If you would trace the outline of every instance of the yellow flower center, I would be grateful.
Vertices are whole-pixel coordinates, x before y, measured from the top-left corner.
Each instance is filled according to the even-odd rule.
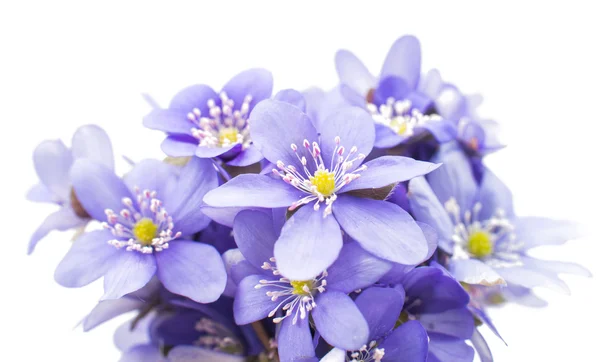
[[[315,172],[314,176],[310,177],[311,184],[316,187],[318,192],[325,196],[330,196],[334,192],[335,188],[335,173],[320,169]]]
[[[293,288],[293,289],[292,293],[296,295],[308,295],[311,293],[304,290],[306,286],[309,290],[312,289],[313,284],[312,280],[307,280],[303,281],[290,281],[290,283]]]
[[[158,232],[158,227],[151,219],[147,218],[143,218],[137,222],[134,226],[132,230],[133,234],[140,243],[144,245],[151,245],[152,241],[156,236],[157,230]]]
[[[219,132],[219,142],[221,146],[226,145],[230,145],[238,142],[238,135],[239,133],[237,128],[235,127],[225,127],[227,128],[222,128]]]
[[[480,258],[487,256],[491,254],[493,250],[493,244],[489,234],[483,231],[478,231],[471,234],[468,241],[467,246],[468,251],[475,257]]]
[[[403,117],[397,117],[391,120],[391,128],[393,129],[397,129],[397,131],[396,131],[398,135],[403,135],[407,132],[408,128],[407,122],[405,121]]]

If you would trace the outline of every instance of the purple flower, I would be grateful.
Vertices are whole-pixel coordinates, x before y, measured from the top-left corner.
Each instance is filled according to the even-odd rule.
[[[252,144],[247,117],[257,103],[271,96],[273,82],[271,73],[263,69],[251,69],[234,76],[218,94],[208,85],[196,85],[188,87],[175,95],[167,109],[155,109],[144,118],[144,125],[149,128],[167,132],[167,137],[162,144],[163,151],[169,156],[178,157],[195,155],[201,158],[217,158],[230,166],[247,166],[260,161],[263,157]]]
[[[396,327],[397,323],[401,316],[405,296],[402,290],[394,288],[371,287],[361,292],[354,301],[369,324],[369,342],[357,350],[348,351],[338,348],[332,349],[320,362],[368,361],[375,362],[386,361],[425,362],[427,359],[429,343],[427,333],[421,324],[417,321],[407,321]]]
[[[320,336],[329,344],[345,350],[357,350],[367,342],[369,334],[367,322],[354,302],[347,294],[355,290],[367,287],[375,282],[391,268],[391,264],[377,258],[366,252],[355,242],[345,244],[336,262],[317,276],[301,280],[290,278],[283,272],[279,270],[277,262],[273,255],[273,250],[281,225],[271,213],[251,211],[241,211],[234,221],[234,236],[244,259],[231,267],[231,278],[238,284],[234,305],[234,315],[237,323],[243,325],[267,318],[273,318],[273,322],[281,324],[278,336],[279,355],[282,361],[290,361],[302,357],[307,358],[314,357],[314,349],[309,324],[309,315]]]
[[[350,104],[367,109],[372,116],[376,126],[376,134],[375,147],[382,148],[391,148],[407,142],[415,136],[428,132],[440,143],[446,142],[454,138],[457,132],[453,124],[438,115],[434,106],[433,100],[419,90],[419,84],[421,68],[421,53],[419,40],[412,36],[402,36],[392,46],[385,60],[379,77],[373,76],[359,59],[352,53],[346,50],[338,51],[335,59],[337,71],[341,82],[340,89],[342,94]]]
[[[29,190],[27,197],[30,201],[56,204],[60,206],[59,210],[49,215],[31,237],[28,247],[28,253],[32,253],[40,240],[53,230],[65,231],[71,229],[84,227],[89,221],[90,217],[80,204],[73,192],[72,183],[69,173],[74,162],[78,159],[87,158],[101,163],[110,169],[114,169],[114,160],[112,147],[107,133],[96,125],[87,125],[79,128],[73,135],[71,149],[67,148],[61,140],[46,140],[36,147],[33,157],[34,164],[40,183]]]
[[[214,302],[225,289],[226,273],[220,255],[213,246],[190,240],[190,236],[207,226],[211,220],[200,212],[198,206],[207,191],[217,186],[217,177],[210,160],[193,158],[181,169],[159,161],[149,160],[138,163],[122,180],[105,166],[86,160],[78,160],[71,170],[74,191],[86,212],[97,221],[103,222],[104,229],[85,233],[73,245],[56,270],[55,279],[62,285],[68,287],[82,287],[103,276],[105,293],[102,299],[114,299],[142,288],[156,275],[168,290],[201,303]]]
[[[456,280],[446,274],[442,269],[434,267],[419,267],[394,280],[395,288],[405,296],[403,300],[404,305],[399,320],[401,322],[416,320],[420,322],[427,332],[430,341],[427,361],[454,362],[472,362],[474,355],[474,350],[465,343],[474,334],[474,326],[473,317],[467,306],[469,302],[469,296]]]
[[[421,230],[408,213],[392,203],[357,196],[360,190],[366,192],[428,173],[439,166],[403,157],[387,156],[362,164],[363,160],[373,147],[374,135],[373,122],[365,111],[355,107],[342,109],[324,120],[312,120],[298,108],[289,104],[273,100],[266,100],[257,105],[251,115],[252,135],[255,145],[272,164],[276,165],[271,176],[250,174],[241,175],[205,195],[204,202],[210,206],[232,208],[270,208],[287,207],[295,212],[286,223],[275,246],[275,257],[282,273],[294,279],[302,280],[315,277],[335,261],[342,247],[342,236],[340,228],[369,252],[384,259],[404,264],[419,264],[426,257],[428,249],[426,240]]]
[[[435,158],[435,162],[443,162],[444,166],[428,175],[426,182],[424,178],[413,179],[409,184],[409,197],[412,211],[416,219],[433,226],[438,233],[440,248],[449,255],[447,263],[450,272],[460,281],[470,284],[496,285],[503,284],[515,285],[527,288],[541,286],[568,293],[568,286],[558,277],[559,273],[590,275],[587,270],[575,264],[541,260],[526,255],[528,250],[539,245],[551,245],[560,244],[579,236],[578,228],[573,223],[536,217],[517,217],[513,211],[512,196],[509,189],[489,170],[485,169],[480,185],[475,181],[469,160],[457,145],[447,144],[442,147]]]

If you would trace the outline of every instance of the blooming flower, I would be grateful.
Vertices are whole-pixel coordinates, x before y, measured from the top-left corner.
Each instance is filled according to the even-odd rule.
[[[340,227],[366,250],[381,258],[404,264],[419,264],[427,255],[427,243],[420,229],[407,212],[392,203],[356,196],[357,190],[372,190],[428,173],[439,166],[403,157],[387,156],[362,164],[363,159],[372,149],[374,138],[373,122],[365,111],[354,107],[342,109],[326,119],[319,121],[312,120],[298,108],[289,104],[273,100],[266,100],[257,105],[251,115],[252,135],[255,145],[275,167],[272,176],[248,174],[238,176],[206,195],[204,201],[208,206],[249,208],[254,207],[273,208],[286,207],[295,212],[286,223],[276,244],[274,254],[282,273],[292,278],[302,280],[314,277],[330,266],[336,259],[343,245]]]
[[[561,243],[578,236],[578,229],[573,223],[534,217],[518,217],[514,214],[510,190],[490,170],[485,170],[480,184],[477,184],[472,172],[470,163],[460,148],[448,143],[440,151],[434,160],[445,163],[443,167],[428,175],[427,181],[422,178],[412,180],[409,184],[409,197],[412,211],[416,219],[431,225],[437,230],[440,239],[439,246],[450,256],[447,267],[458,280],[470,284],[496,285],[508,283],[528,288],[542,286],[568,293],[568,287],[557,275],[562,272],[589,275],[588,271],[576,264],[540,260],[527,255],[527,251],[535,246]]]
[[[226,273],[220,255],[213,246],[189,240],[189,236],[206,227],[210,220],[199,211],[198,206],[206,191],[217,186],[217,177],[210,160],[193,158],[181,169],[168,164],[152,160],[140,162],[122,180],[106,167],[88,160],[78,160],[71,171],[74,191],[86,212],[93,218],[104,223],[104,229],[85,233],[75,242],[56,270],[55,279],[62,285],[68,287],[82,287],[104,275],[104,299],[115,299],[139,289],[148,283],[155,274],[169,291],[203,303],[215,301],[225,289]]]
[[[110,141],[104,130],[94,125],[87,125],[79,128],[73,135],[71,149],[67,148],[61,140],[47,140],[38,145],[34,152],[33,159],[36,172],[40,180],[39,184],[30,189],[26,197],[31,201],[57,204],[55,205],[61,206],[59,210],[49,215],[31,237],[28,247],[28,253],[32,253],[40,240],[53,230],[63,231],[76,228],[84,227],[91,218],[81,206],[73,192],[72,183],[69,173],[75,160],[85,158],[97,161],[111,169],[114,167],[113,152]]]
[[[426,331],[418,321],[406,321],[397,327],[397,323],[401,316],[403,306],[404,294],[401,290],[393,288],[370,287],[359,294],[355,302],[369,325],[369,342],[357,350],[348,351],[338,348],[334,348],[319,361],[326,362],[366,361],[370,362],[391,361],[423,362],[427,360],[429,340]]]
[[[379,77],[373,76],[360,60],[352,53],[346,50],[338,51],[335,59],[337,71],[341,82],[340,91],[349,103],[367,109],[374,119],[376,126],[376,136],[375,147],[382,148],[390,148],[406,142],[414,136],[419,135],[426,131],[433,135],[438,142],[442,143],[455,138],[456,131],[452,123],[439,116],[436,112],[432,99],[418,89],[421,69],[421,53],[419,40],[412,36],[402,36],[392,46],[385,60]]]
[[[231,276],[238,284],[234,305],[234,315],[237,323],[243,325],[271,317],[274,323],[281,324],[278,336],[279,355],[282,361],[290,361],[300,357],[315,357],[309,325],[309,315],[321,337],[330,344],[346,350],[357,350],[367,342],[369,331],[364,317],[347,293],[373,284],[391,268],[391,264],[375,257],[366,252],[355,242],[345,244],[336,262],[317,276],[303,280],[292,279],[278,269],[277,261],[273,256],[273,249],[281,225],[271,213],[251,211],[241,211],[234,220],[234,236],[244,258],[231,268]]]
[[[234,76],[218,94],[208,85],[196,85],[188,87],[175,95],[167,109],[155,109],[144,118],[144,125],[149,128],[167,132],[167,137],[162,144],[163,151],[169,156],[178,157],[195,155],[201,158],[217,158],[230,166],[247,166],[261,160],[262,156],[253,146],[249,131],[248,115],[257,103],[271,96],[273,79],[269,71],[262,69],[251,69]]]

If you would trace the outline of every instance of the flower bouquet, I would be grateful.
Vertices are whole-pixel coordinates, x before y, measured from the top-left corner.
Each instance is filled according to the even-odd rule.
[[[436,69],[422,74],[420,44],[414,36],[403,36],[392,45],[379,75],[373,76],[352,52],[341,50],[334,56],[340,84],[331,91],[283,89],[273,95],[273,77],[266,69],[250,69],[236,75],[217,92],[210,85],[193,85],[177,93],[166,108],[146,96],[152,109],[143,119],[144,126],[167,134],[161,146],[167,157],[163,160],[130,161],[130,170],[121,176],[114,173],[114,156],[108,135],[97,125],[82,126],[74,133],[70,149],[60,140],[44,141],[34,151],[34,165],[41,182],[29,191],[28,199],[60,206],[32,235],[29,252],[52,230],[77,230],[75,240],[54,274],[58,284],[77,289],[103,277],[104,295],[82,322],[85,332],[121,314],[130,313],[133,318],[116,332],[123,362],[266,361],[378,362],[383,361],[473,361],[476,352],[481,361],[493,361],[490,350],[479,329],[483,324],[502,339],[487,313],[489,307],[511,302],[534,306],[544,304],[531,290],[538,285],[564,292],[567,288],[558,273],[590,274],[577,264],[539,260],[528,255],[528,250],[541,245],[558,245],[579,236],[579,228],[572,222],[514,215],[511,191],[484,163],[485,156],[502,148],[495,123],[475,113],[482,97],[462,94],[456,86],[444,81]]]

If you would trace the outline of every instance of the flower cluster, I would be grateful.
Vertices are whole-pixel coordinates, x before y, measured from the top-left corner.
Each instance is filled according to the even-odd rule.
[[[82,323],[86,331],[118,315],[134,312],[133,318],[115,333],[123,362],[262,361],[378,362],[383,361],[472,362],[476,352],[483,362],[492,361],[492,354],[478,327],[486,325],[501,339],[487,312],[491,307],[512,302],[535,306],[544,305],[531,288],[542,287],[569,292],[558,273],[589,274],[584,268],[572,263],[541,260],[527,254],[531,247],[557,245],[580,236],[576,223],[515,214],[510,189],[482,162],[486,155],[502,148],[495,134],[495,124],[476,115],[480,97],[462,94],[455,85],[443,81],[436,69],[422,74],[420,44],[416,38],[404,35],[393,44],[378,76],[374,76],[350,51],[340,50],[334,58],[340,82],[332,91],[284,89],[273,95],[273,78],[266,69],[251,69],[234,76],[218,93],[207,85],[193,85],[176,94],[166,109],[154,103],[143,124],[166,134],[162,147],[167,159],[131,162],[125,175],[115,174],[113,149],[106,133],[97,126],[83,126],[74,134],[70,150],[60,141],[45,141],[34,150],[34,165],[41,182],[28,193],[29,200],[59,205],[34,233],[29,243],[29,253],[51,230],[77,230],[73,244],[55,271],[55,281],[66,287],[79,289],[103,277],[104,294]]]

